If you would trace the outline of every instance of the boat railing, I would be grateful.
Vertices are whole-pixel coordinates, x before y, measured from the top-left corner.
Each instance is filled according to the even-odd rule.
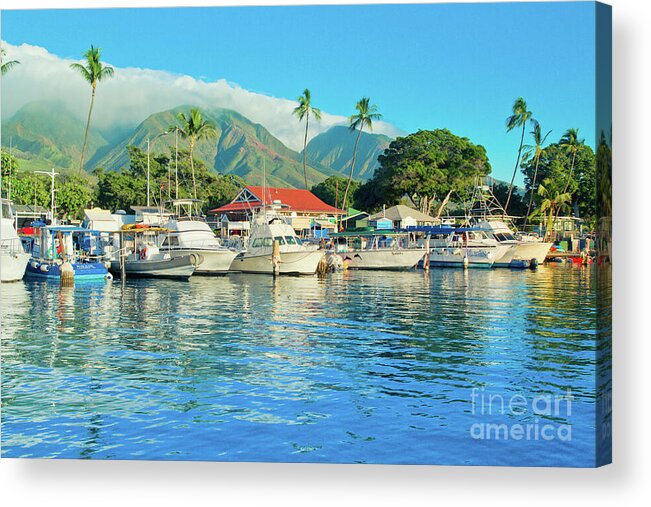
[[[13,254],[24,253],[24,249],[22,245],[22,241],[18,238],[7,238],[0,240],[0,250],[6,253]]]

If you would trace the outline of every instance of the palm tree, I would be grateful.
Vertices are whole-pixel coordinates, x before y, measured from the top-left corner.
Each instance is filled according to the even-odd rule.
[[[567,192],[573,173],[577,153],[582,145],[584,145],[584,139],[578,139],[578,129],[574,128],[571,128],[566,131],[561,139],[559,144],[563,146],[568,154],[572,155],[571,165],[569,174],[564,188],[564,192]]]
[[[553,225],[556,217],[561,210],[568,208],[568,204],[571,200],[571,194],[566,192],[562,192],[555,188],[553,181],[548,177],[538,186],[538,193],[542,198],[540,208],[533,213],[532,217],[541,214],[547,213],[547,222],[545,235],[545,239],[551,237],[553,230]]]
[[[182,112],[177,113],[177,118],[181,124],[180,126],[171,126],[170,129],[172,131],[176,128],[181,137],[189,139],[189,154],[191,167],[193,190],[193,199],[197,199],[196,183],[193,159],[193,152],[196,142],[203,139],[216,138],[217,134],[215,126],[211,123],[203,119],[201,112],[198,108],[191,108],[189,116]]]
[[[305,184],[305,188],[308,189],[306,165],[306,148],[308,133],[309,115],[310,117],[310,112],[317,121],[321,121],[321,111],[317,108],[311,107],[311,94],[310,90],[306,88],[301,96],[300,95],[297,99],[299,105],[293,110],[293,114],[297,116],[300,123],[305,117],[306,123],[304,140],[303,161],[304,176]]]
[[[4,75],[10,71],[15,66],[20,64],[20,62],[16,60],[12,60],[10,61],[4,62],[4,57],[6,56],[6,52],[4,48],[0,48],[0,53],[1,71],[1,75]]]
[[[537,179],[539,164],[543,150],[543,146],[552,130],[548,131],[543,137],[540,124],[535,120],[533,120],[534,127],[530,133],[534,140],[534,145],[525,145],[525,155],[534,157],[535,163],[535,169],[530,192],[530,198],[524,224],[526,226],[531,210],[534,192]]]
[[[350,172],[342,203],[342,208],[346,209],[347,196],[349,191],[353,176],[356,160],[356,155],[359,141],[361,137],[362,131],[365,126],[372,132],[372,125],[374,120],[378,120],[382,118],[376,105],[370,105],[370,98],[364,97],[357,102],[355,107],[358,112],[349,117],[349,127],[350,131],[358,130],[357,138],[355,143]]]
[[[91,118],[97,84],[105,78],[109,78],[114,75],[114,71],[112,67],[105,66],[101,61],[101,48],[95,48],[92,44],[90,48],[82,54],[86,60],[85,66],[78,63],[74,63],[70,65],[71,69],[78,71],[82,76],[91,86],[92,92],[91,97],[91,101],[88,115],[84,141],[81,154],[80,165],[80,172],[83,171],[84,158],[86,149]]]
[[[527,122],[533,119],[532,112],[527,110],[527,105],[525,100],[520,96],[514,103],[512,107],[512,112],[513,114],[506,119],[506,123],[507,133],[517,127],[522,127],[521,139],[520,141],[517,158],[512,177],[509,187],[509,191],[506,203],[504,207],[505,212],[507,211],[511,198],[514,184],[514,180],[517,172],[520,161]]]

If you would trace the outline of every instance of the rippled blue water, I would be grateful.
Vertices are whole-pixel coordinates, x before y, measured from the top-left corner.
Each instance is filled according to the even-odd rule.
[[[117,459],[474,464],[593,466],[595,450],[595,269],[545,265],[535,272],[502,270],[439,270],[398,273],[355,272],[318,277],[284,278],[237,274],[219,278],[194,278],[187,282],[147,280],[80,285],[67,289],[51,283],[31,282],[3,285],[2,456],[7,457],[47,457]],[[533,438],[480,438],[472,432],[489,423],[512,425],[571,427],[571,440]],[[566,395],[571,388],[571,411],[546,413],[531,406],[537,395]],[[528,406],[511,412],[507,403],[517,394]]]

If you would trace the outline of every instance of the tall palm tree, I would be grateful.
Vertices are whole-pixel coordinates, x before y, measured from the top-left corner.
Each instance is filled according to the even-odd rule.
[[[305,188],[308,189],[306,165],[306,148],[308,132],[309,117],[311,113],[317,122],[321,120],[321,111],[317,108],[311,106],[311,94],[310,90],[306,88],[301,96],[300,95],[297,99],[299,105],[293,110],[293,114],[298,117],[299,122],[305,118],[306,122],[304,141],[303,160],[304,177],[305,183]]]
[[[569,207],[569,203],[571,199],[571,194],[559,191],[554,185],[551,179],[547,178],[538,186],[538,193],[542,198],[540,208],[533,213],[532,216],[547,213],[547,222],[545,235],[545,239],[551,238],[553,230],[553,225],[556,217],[560,211]]]
[[[193,151],[197,141],[217,137],[217,132],[215,126],[211,123],[203,119],[201,112],[198,108],[192,108],[188,116],[182,112],[177,113],[177,119],[182,124],[170,127],[172,132],[176,127],[179,133],[182,138],[189,139],[189,154],[191,167],[193,190],[193,198],[197,199],[196,183],[193,159]]]
[[[506,126],[507,132],[509,132],[517,127],[521,127],[522,129],[521,138],[519,146],[518,153],[511,181],[509,187],[509,191],[506,203],[504,207],[505,212],[507,211],[512,195],[515,177],[519,166],[523,145],[526,127],[528,122],[533,119],[532,112],[527,110],[527,105],[525,100],[520,96],[514,103],[512,107],[512,113],[506,120]]]
[[[6,52],[4,48],[0,48],[0,53],[1,71],[1,75],[5,75],[15,66],[20,64],[20,62],[16,60],[13,60],[5,62],[4,59],[6,55]]]
[[[524,224],[526,226],[531,210],[537,178],[540,159],[543,151],[543,146],[551,132],[551,129],[543,136],[540,124],[535,120],[533,120],[534,127],[530,133],[534,139],[534,144],[524,146],[525,151],[525,155],[533,157],[535,161],[535,169],[530,192],[530,198]]]
[[[91,86],[92,91],[91,96],[91,101],[88,115],[84,141],[81,154],[80,165],[80,173],[83,169],[85,151],[87,144],[88,136],[96,89],[99,82],[106,78],[110,78],[114,75],[114,71],[112,67],[106,66],[101,62],[101,48],[95,48],[92,44],[90,48],[82,54],[86,61],[85,65],[74,63],[70,65],[71,69],[78,71],[81,75]]]
[[[347,198],[353,176],[356,160],[356,155],[363,128],[367,127],[369,131],[372,131],[373,121],[381,119],[382,115],[379,113],[376,105],[371,105],[369,97],[364,97],[357,102],[355,107],[358,112],[349,117],[349,129],[353,132],[358,129],[358,133],[355,144],[350,172],[342,203],[342,208],[346,209]]]
[[[584,145],[584,139],[579,139],[578,134],[578,129],[574,128],[569,128],[564,134],[561,139],[559,144],[563,146],[568,154],[572,155],[570,171],[564,188],[564,192],[567,192],[573,173],[577,153],[582,145]]]

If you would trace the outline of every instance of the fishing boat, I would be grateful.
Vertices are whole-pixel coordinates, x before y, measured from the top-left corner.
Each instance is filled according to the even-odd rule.
[[[432,226],[414,228],[427,234],[428,242],[431,248],[428,256],[431,267],[456,267],[479,268],[492,268],[496,259],[507,254],[513,247],[509,245],[501,245],[496,241],[489,238],[480,231],[473,228],[457,228],[450,226]]]
[[[430,235],[430,244],[432,251],[436,250],[435,258],[439,255],[444,254],[440,261],[431,263],[434,266],[449,263],[455,265],[463,265],[463,257],[467,257],[471,267],[494,267],[503,266],[510,263],[514,256],[516,245],[508,242],[501,243],[490,235],[478,227],[466,228],[461,228],[449,226],[435,226],[422,228],[427,230]],[[457,262],[457,255],[461,256],[461,263]],[[447,255],[453,252],[451,256]],[[460,254],[456,250],[460,250]]]
[[[118,247],[111,260],[110,269],[114,274],[129,277],[167,278],[180,279],[187,279],[194,273],[196,268],[202,261],[201,255],[196,253],[172,257],[170,250],[160,247],[160,234],[170,234],[169,229],[141,224],[130,224],[122,226],[118,240],[114,242]]]
[[[317,245],[304,244],[296,234],[293,228],[273,209],[264,209],[252,217],[251,232],[245,247],[234,259],[230,267],[231,271],[235,271],[247,273],[256,273],[290,275],[314,275],[323,256]]]
[[[22,280],[30,257],[25,251],[16,230],[12,211],[9,199],[2,199],[0,205],[0,282],[12,282]]]
[[[479,184],[475,188],[468,216],[468,224],[481,230],[500,243],[505,245],[509,244],[515,246],[510,259],[505,257],[496,259],[496,267],[524,267],[543,263],[552,246],[552,242],[547,242],[533,234],[523,234],[517,237],[514,233],[515,228],[511,219],[496,198],[489,185]]]
[[[171,232],[162,234],[160,248],[169,252],[172,258],[185,257],[196,253],[202,260],[196,268],[195,275],[223,275],[228,272],[237,252],[223,246],[219,241],[203,216],[199,213],[202,201],[193,199],[175,199],[167,203],[176,212],[163,226]]]
[[[27,250],[31,253],[31,257],[27,264],[25,276],[32,279],[61,280],[63,263],[69,263],[72,268],[75,282],[84,281],[111,280],[112,276],[107,269],[107,262],[102,251],[98,248],[97,243],[100,232],[74,226],[64,225],[49,226],[42,224],[35,224],[33,236],[24,239],[23,243],[27,245]]]
[[[344,264],[350,269],[381,270],[407,270],[415,267],[427,252],[427,248],[421,244],[417,244],[412,232],[389,229],[385,230],[368,229],[370,230],[352,231],[330,234],[334,244],[328,255],[339,255],[343,260]]]

